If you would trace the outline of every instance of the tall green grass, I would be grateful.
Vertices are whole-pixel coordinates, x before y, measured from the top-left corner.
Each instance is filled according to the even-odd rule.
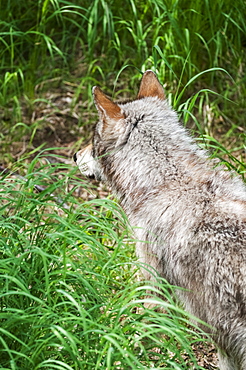
[[[243,77],[243,67],[245,60],[246,24],[244,15],[246,7],[243,0],[236,1],[226,0],[215,2],[211,0],[199,1],[172,0],[168,1],[149,0],[136,2],[127,0],[122,8],[120,1],[94,0],[96,1],[80,0],[75,3],[62,0],[44,0],[37,2],[32,0],[27,3],[7,0],[7,5],[0,10],[1,23],[0,40],[1,44],[0,59],[0,66],[2,73],[2,84],[1,101],[5,103],[9,95],[23,91],[27,94],[32,95],[37,84],[44,80],[56,77],[67,78],[78,62],[84,64],[83,77],[107,81],[109,76],[115,76],[121,67],[130,64],[140,69],[153,65],[168,86],[173,88],[181,77],[183,85],[196,74],[206,69],[217,67],[226,68],[238,84]],[[215,71],[209,75],[203,75],[202,84],[221,84],[221,75]],[[221,85],[224,87],[231,82],[227,80]]]
[[[0,368],[8,370],[35,369],[133,369],[160,368],[173,369],[198,368],[190,346],[199,338],[187,321],[181,309],[175,305],[171,296],[171,287],[164,281],[160,280],[159,285],[165,300],[154,298],[156,287],[137,282],[135,275],[139,268],[133,253],[133,242],[130,236],[128,224],[122,211],[114,201],[109,199],[88,201],[80,204],[73,195],[77,187],[86,186],[74,176],[74,169],[64,166],[44,164],[40,154],[27,166],[25,178],[1,174],[0,182]],[[144,303],[151,303],[164,309],[163,313],[145,307]],[[64,192],[69,177],[70,192]],[[150,290],[150,298],[146,298],[146,289]],[[43,191],[37,192],[38,187],[43,187]],[[60,175],[66,169],[67,175]],[[47,151],[43,154],[47,158]]]
[[[47,0],[23,2],[16,0],[8,0],[0,8],[0,98],[2,129],[0,135],[0,147],[6,147],[2,152],[9,152],[9,142],[22,140],[23,136],[30,140],[31,144],[39,131],[40,120],[44,129],[49,126],[49,114],[44,114],[42,119],[33,119],[33,114],[40,109],[38,102],[42,102],[56,114],[60,114],[56,99],[52,98],[53,94],[69,95],[64,107],[67,112],[66,124],[68,131],[74,132],[74,116],[79,127],[88,122],[88,115],[84,119],[85,111],[91,110],[91,87],[96,84],[108,89],[108,93],[118,97],[136,93],[141,71],[151,68],[156,71],[166,90],[168,98],[174,107],[180,111],[184,122],[208,137],[223,140],[222,144],[237,156],[239,152],[245,154],[245,108],[244,97],[246,93],[245,74],[246,53],[245,48],[246,40],[245,1],[226,0],[215,2],[211,0],[201,1],[172,0],[168,1],[151,0],[135,2],[128,0],[122,5],[120,1],[107,0],[79,0],[75,3],[68,0]],[[83,133],[84,137],[89,136],[88,126]]]

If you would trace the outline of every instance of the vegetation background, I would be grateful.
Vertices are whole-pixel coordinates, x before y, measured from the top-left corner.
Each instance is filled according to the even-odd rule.
[[[187,324],[187,319],[171,297],[170,287],[160,280],[166,301],[149,298],[152,304],[163,307],[162,313],[146,307],[145,286],[135,278],[139,267],[134,256],[134,244],[125,216],[115,201],[100,184],[89,184],[78,173],[71,160],[72,155],[91,135],[97,115],[92,102],[91,87],[97,84],[114,99],[135,97],[141,76],[146,69],[153,69],[163,83],[170,103],[178,112],[182,121],[190,128],[201,146],[212,149],[212,154],[245,178],[246,56],[246,0],[143,0],[127,0],[123,3],[118,0],[26,0],[1,0],[0,8],[0,205],[0,369],[16,370],[37,369],[183,369],[216,368],[215,357],[197,356],[203,337]],[[154,293],[155,288],[146,282],[150,291]],[[195,360],[193,348],[199,361]]]

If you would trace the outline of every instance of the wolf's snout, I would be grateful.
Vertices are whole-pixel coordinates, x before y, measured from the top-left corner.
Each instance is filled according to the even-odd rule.
[[[73,158],[73,159],[76,164],[77,160],[77,153],[74,153]]]

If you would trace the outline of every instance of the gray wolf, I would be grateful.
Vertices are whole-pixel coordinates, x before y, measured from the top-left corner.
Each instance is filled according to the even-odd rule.
[[[136,252],[140,260],[150,265],[173,285],[185,288],[177,293],[186,310],[211,326],[211,335],[219,348],[220,370],[246,370],[246,191],[242,180],[235,175],[215,167],[215,163],[209,159],[206,152],[198,147],[187,131],[179,122],[176,114],[169,106],[162,86],[153,71],[146,71],[142,78],[137,99],[123,103],[115,103],[97,87],[93,88],[94,101],[99,115],[99,121],[96,126],[92,145],[76,153],[74,158],[81,171],[87,176],[108,182],[118,197],[132,225],[137,227],[135,231],[137,241]]]

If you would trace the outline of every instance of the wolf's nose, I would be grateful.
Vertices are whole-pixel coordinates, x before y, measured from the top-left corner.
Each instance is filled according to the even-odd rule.
[[[77,160],[77,155],[78,154],[74,153],[73,158],[74,162],[78,161]]]

